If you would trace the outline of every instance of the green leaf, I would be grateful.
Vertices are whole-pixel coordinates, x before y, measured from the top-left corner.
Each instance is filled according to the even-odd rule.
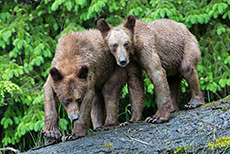
[[[13,41],[13,45],[15,46],[19,43],[17,42],[20,41],[18,38]]]
[[[12,119],[10,117],[9,119],[9,125],[12,125],[13,123]]]
[[[230,56],[228,56],[224,61],[225,64],[230,64]]]
[[[5,42],[8,42],[10,37],[11,37],[11,33],[12,34],[10,30],[7,31],[2,34],[2,36]]]
[[[17,48],[20,49],[22,48],[23,42],[24,41],[20,40],[17,42]]]
[[[217,10],[218,4],[219,3],[216,3],[214,4],[212,9],[215,10]]]
[[[213,17],[216,18],[217,18],[219,14],[216,10],[216,12],[214,12]]]
[[[76,0],[76,3],[80,5],[83,5],[85,2],[85,0]]]
[[[163,19],[165,17],[165,13],[166,13],[165,9],[161,9],[160,11],[160,15]]]
[[[221,35],[222,31],[221,29],[217,29],[217,34],[220,35]]]
[[[38,16],[41,16],[43,14],[43,10],[42,10],[38,12]]]
[[[203,72],[204,71],[204,67],[202,65],[198,65],[197,68],[197,69],[199,72]]]
[[[128,89],[127,84],[123,87],[122,91],[123,93],[122,94],[122,98],[125,98],[128,93]]]
[[[18,71],[14,70],[13,69],[13,74],[17,77],[19,77],[19,75]]]
[[[191,16],[191,22],[192,24],[196,23],[196,17],[195,16]]]
[[[222,5],[219,4],[218,7],[218,12],[221,14],[222,13],[224,9]]]
[[[198,22],[202,24],[204,23],[204,18],[202,17],[198,17]]]
[[[58,24],[56,23],[53,24],[54,30],[58,30]]]
[[[29,130],[33,130],[34,128],[34,123],[33,122],[29,122],[28,124],[29,128]]]
[[[40,121],[37,121],[34,125],[34,130],[37,132],[41,130],[41,124],[44,122]]]
[[[60,128],[66,130],[67,128],[68,121],[64,119],[60,119],[59,122],[59,124]]]
[[[208,85],[209,89],[210,90],[215,93],[217,90],[217,88],[214,81],[213,83],[211,83]]]
[[[227,84],[229,87],[230,85],[230,79],[228,79]]]
[[[147,91],[151,94],[153,94],[153,90],[154,88],[153,84],[149,84],[148,87]]]
[[[214,10],[212,10],[208,12],[208,14],[211,18],[213,16],[214,12]]]
[[[9,118],[7,118],[7,120],[6,118],[3,124],[3,125],[5,129],[8,128],[9,122]]]
[[[226,83],[227,85],[227,80],[225,79],[221,79],[219,82],[219,85],[220,83],[221,87],[225,87]]]
[[[72,11],[71,10],[73,6],[72,2],[70,1],[68,1],[65,3],[68,11]]]
[[[6,118],[7,117],[3,117],[1,121],[1,125],[4,125]]]
[[[14,120],[15,124],[19,124],[19,118],[18,117],[14,117]]]
[[[4,49],[5,49],[6,45],[4,41],[0,41],[0,46]]]
[[[59,5],[56,0],[52,5],[51,8],[52,11],[56,11],[58,9]]]

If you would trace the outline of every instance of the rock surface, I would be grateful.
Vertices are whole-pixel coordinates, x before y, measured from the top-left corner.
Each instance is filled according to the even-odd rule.
[[[84,154],[93,153],[149,153],[196,153],[230,153],[230,97],[218,101],[217,102],[209,103],[201,107],[196,109],[179,111],[175,113],[171,114],[171,119],[169,122],[162,124],[156,124],[140,123],[129,126],[92,134],[74,141],[63,142],[39,149],[35,150],[30,150],[24,153],[27,154],[33,154],[44,153],[48,154],[65,153],[77,154],[78,153]]]

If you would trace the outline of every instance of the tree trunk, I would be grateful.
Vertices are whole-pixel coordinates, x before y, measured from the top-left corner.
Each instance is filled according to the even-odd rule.
[[[82,153],[80,154],[89,153],[230,153],[230,97],[215,102],[206,104],[201,107],[196,109],[179,111],[175,113],[171,114],[171,118],[169,122],[162,124],[156,124],[140,123],[125,127],[107,131],[92,134],[74,141],[63,142],[35,150],[30,150],[24,153],[26,154],[39,153],[43,153],[47,154],[52,153]]]

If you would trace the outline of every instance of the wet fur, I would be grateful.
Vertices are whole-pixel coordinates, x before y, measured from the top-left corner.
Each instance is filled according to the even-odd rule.
[[[136,86],[130,86],[131,92],[132,105],[134,109],[133,115],[130,120],[134,122],[140,119],[143,106],[144,98],[143,82],[140,75],[133,77],[130,72],[137,70],[141,75],[141,70],[137,64],[133,63],[129,65],[130,69],[122,69],[115,65],[115,61],[103,39],[100,36],[100,32],[95,30],[90,30],[83,32],[73,32],[63,37],[59,40],[55,56],[52,62],[50,73],[44,86],[45,126],[44,132],[46,136],[50,138],[59,139],[61,136],[58,126],[58,120],[57,105],[58,99],[62,103],[66,110],[70,119],[74,116],[79,116],[78,120],[74,122],[72,133],[72,136],[84,136],[88,131],[90,120],[90,110],[94,128],[104,126],[113,126],[118,124],[117,118],[118,112],[118,105],[120,92],[127,80],[132,85],[133,85],[132,81],[138,83]],[[104,106],[105,104],[107,117],[104,122]],[[68,104],[65,103],[68,98],[72,98],[72,102]],[[82,99],[82,104],[76,101]],[[139,105],[138,109],[135,108]]]
[[[115,57],[119,66],[119,59],[121,56],[129,58],[130,61],[135,60],[141,65],[154,85],[154,87],[157,97],[157,105],[158,109],[156,114],[146,119],[147,122],[156,123],[164,122],[169,120],[170,113],[178,109],[177,101],[179,88],[180,88],[181,76],[186,79],[190,87],[192,93],[192,97],[189,103],[184,107],[189,108],[194,108],[204,104],[203,94],[202,93],[199,86],[199,82],[196,69],[200,56],[200,52],[197,40],[187,29],[184,24],[167,19],[161,19],[148,23],[135,19],[136,16],[130,15],[126,21],[121,25],[115,28],[111,28],[107,31],[102,30],[107,26],[105,20],[100,20],[98,23],[98,27],[101,32],[104,39],[111,51],[111,52]],[[119,44],[116,51],[112,51],[111,46],[115,43]],[[128,49],[123,48],[125,41],[128,41],[130,45]],[[114,37],[113,33],[117,33],[115,34],[120,37]],[[122,38],[128,38],[123,41]]]

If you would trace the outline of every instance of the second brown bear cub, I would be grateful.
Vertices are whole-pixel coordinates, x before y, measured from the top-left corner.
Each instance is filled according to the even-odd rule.
[[[101,125],[112,127],[118,124],[117,120],[119,96],[122,88],[127,80],[132,102],[132,116],[129,122],[136,122],[140,119],[143,107],[144,97],[143,83],[141,77],[141,70],[137,64],[138,63],[131,63],[125,68],[123,68],[116,66],[115,60],[101,36],[99,31],[95,30],[89,30],[82,32],[73,32],[63,37],[59,40],[54,58],[51,65],[50,74],[44,86],[44,98],[45,120],[45,127],[43,131],[44,134],[47,138],[60,139],[62,134],[61,133],[58,126],[58,114],[57,110],[58,100],[60,101],[67,111],[69,117],[74,123],[72,134],[68,135],[63,138],[65,140],[70,140],[78,138],[85,135],[88,131],[90,120],[90,110],[91,112],[94,128],[103,126]],[[104,101],[106,108],[106,117],[105,124],[103,119],[104,113],[102,107]]]
[[[204,104],[203,94],[199,86],[199,81],[196,68],[200,57],[200,52],[198,43],[195,37],[188,30],[185,25],[168,19],[161,19],[148,23],[136,19],[135,15],[130,15],[126,21],[122,25],[112,28],[104,19],[98,20],[98,27],[111,52],[115,57],[118,65],[124,67],[128,64],[130,60],[137,60],[143,68],[154,85],[157,98],[157,105],[158,109],[155,115],[147,118],[146,121],[152,123],[161,123],[169,120],[170,112],[178,110],[177,101],[180,84],[181,80],[181,76],[187,81],[190,87],[192,95],[190,102],[184,107],[189,108],[194,108]]]

